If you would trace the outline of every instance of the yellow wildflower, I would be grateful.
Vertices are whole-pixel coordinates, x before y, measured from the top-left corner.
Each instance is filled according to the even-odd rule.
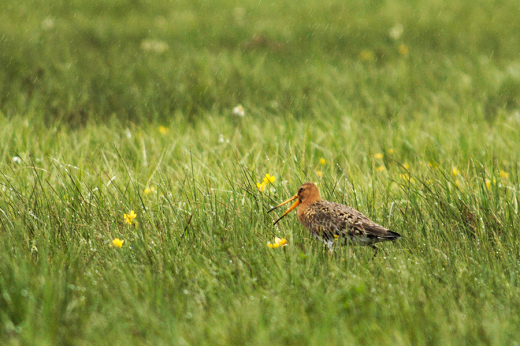
[[[409,52],[409,47],[407,45],[403,44],[400,44],[398,48],[399,54],[403,55],[407,55]]]
[[[455,185],[458,187],[460,187],[460,183],[458,179],[455,181]]]
[[[136,217],[136,215],[134,211],[132,209],[128,214],[124,214],[124,216],[125,222],[131,225],[135,224],[134,220]]]
[[[360,59],[363,61],[373,61],[375,60],[375,56],[373,52],[374,51],[368,50],[362,50],[360,53]]]
[[[124,242],[124,240],[121,240],[117,238],[114,238],[112,242],[115,247],[120,248],[121,248]]]
[[[406,181],[412,183],[414,182],[414,179],[409,176],[409,175],[405,173],[406,174],[400,174],[401,178]]]
[[[275,243],[279,244],[279,246],[286,246],[287,244],[287,240],[285,238],[281,238],[275,237]]]
[[[377,159],[383,159],[384,155],[381,153],[376,153],[375,155],[374,153],[374,158]]]
[[[485,180],[486,188],[489,189],[491,188],[491,181],[488,179]],[[494,177],[492,182],[493,182],[494,185],[496,183],[496,179]]]
[[[260,183],[256,183],[257,187],[258,190],[262,192],[266,191],[265,190],[266,183],[264,182]]]
[[[405,169],[409,170],[410,167],[408,163],[404,163],[403,166]]]
[[[151,193],[155,192],[155,188],[153,186],[149,188],[147,186],[144,190],[144,194],[147,195],[151,194]]]
[[[287,241],[285,238],[281,238],[275,237],[275,242],[273,243],[268,242],[268,244],[267,244],[269,248],[275,248],[287,246]]]
[[[376,172],[382,172],[386,170],[385,166],[381,165],[382,166],[378,166],[376,169]]]
[[[388,153],[391,154],[395,153],[394,152],[394,149],[390,148],[389,150],[388,148]]]
[[[266,184],[273,183],[275,180],[276,179],[275,176],[272,176],[268,174],[266,174],[264,178],[265,185]]]
[[[500,178],[505,179],[509,178],[509,173],[506,172],[502,170],[499,171]]]
[[[453,176],[456,176],[461,173],[460,172],[456,167],[453,167],[452,172]]]
[[[163,126],[159,126],[159,132],[163,135],[167,134],[169,131],[169,129],[167,127]]]
[[[334,235],[334,241],[338,241],[339,235]]]
[[[319,162],[321,165],[326,165],[326,160],[323,158],[321,158]]]
[[[316,170],[316,174],[320,179],[322,176],[322,171],[318,170],[317,172]]]

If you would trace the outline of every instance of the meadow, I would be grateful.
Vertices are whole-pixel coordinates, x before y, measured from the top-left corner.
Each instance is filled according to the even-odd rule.
[[[520,339],[520,179],[520,8],[515,0],[344,1],[128,0],[4,0],[0,6],[0,153],[0,345],[516,345]],[[348,246],[337,250],[333,256],[301,226],[293,212],[275,226],[271,225],[284,208],[267,215],[268,209],[293,195],[303,181],[317,182],[323,198],[348,205],[403,236],[398,242],[380,244],[377,258],[370,248]],[[287,247],[269,248],[275,237],[287,238]],[[276,178],[264,183],[267,174]]]

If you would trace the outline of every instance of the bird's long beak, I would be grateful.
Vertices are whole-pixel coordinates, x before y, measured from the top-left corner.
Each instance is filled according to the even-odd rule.
[[[298,195],[296,195],[281,203],[270,210],[267,212],[269,213],[274,210],[296,199],[297,199],[295,203],[277,220],[275,221],[273,225],[275,225],[285,216],[291,211],[297,207],[300,203],[299,198],[298,200]]]

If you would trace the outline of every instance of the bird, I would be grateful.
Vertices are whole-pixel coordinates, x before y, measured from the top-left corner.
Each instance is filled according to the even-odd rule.
[[[297,194],[268,211],[269,213],[282,206],[296,199],[296,201],[282,216],[275,221],[273,225],[275,225],[290,212],[297,207],[297,216],[302,225],[309,230],[310,234],[316,239],[324,243],[328,247],[329,255],[333,253],[336,244],[342,245],[351,244],[355,245],[368,246],[375,250],[374,257],[377,255],[378,249],[374,244],[387,241],[394,241],[402,237],[401,235],[386,228],[374,222],[357,210],[345,205],[328,201],[322,199],[318,188],[315,183],[307,182],[300,186]]]

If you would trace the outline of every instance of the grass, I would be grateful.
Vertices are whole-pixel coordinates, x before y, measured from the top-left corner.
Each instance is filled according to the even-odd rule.
[[[451,2],[330,2],[247,2],[79,1],[5,1],[0,12],[0,141],[0,264],[0,343],[7,345],[170,344],[262,344],[511,345],[520,338],[519,173],[520,44],[518,34],[518,5],[512,1]],[[323,244],[316,242],[291,214],[273,228],[270,207],[291,196],[304,181],[317,181],[325,199],[347,204],[404,236],[396,243],[379,245],[383,250],[373,261],[370,248],[345,247],[330,258]],[[289,246],[272,250],[266,246],[276,236],[288,238]],[[255,188],[267,172],[277,179],[262,192]],[[398,40],[389,37],[389,30],[400,23],[404,29]],[[135,210],[137,226],[125,223],[123,214]],[[245,117],[231,114],[237,104],[244,105]],[[111,245],[114,238],[125,240],[121,249]]]

